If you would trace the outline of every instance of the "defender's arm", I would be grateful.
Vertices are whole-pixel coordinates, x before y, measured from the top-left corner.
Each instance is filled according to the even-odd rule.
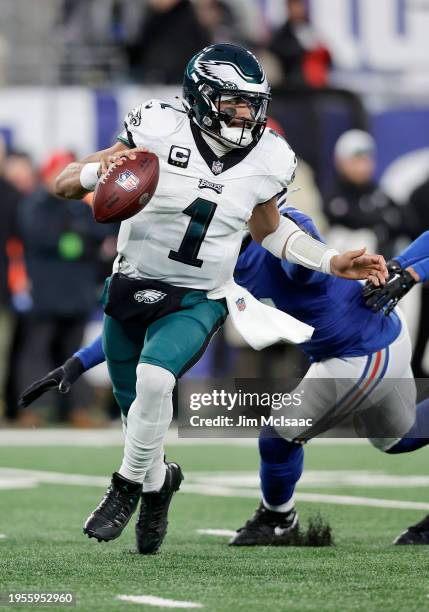
[[[429,231],[426,231],[414,241],[398,256],[387,263],[390,274],[389,279],[386,285],[382,288],[374,287],[372,283],[367,283],[364,288],[363,295],[367,305],[375,312],[383,310],[386,315],[389,315],[399,302],[413,287],[416,283],[429,281]]]
[[[27,407],[39,397],[49,390],[53,389],[57,389],[62,393],[67,393],[76,380],[86,371],[105,361],[105,357],[102,345],[102,338],[100,335],[90,344],[76,352],[61,366],[50,372],[40,379],[34,382],[22,392],[19,398],[19,406],[23,408]]]

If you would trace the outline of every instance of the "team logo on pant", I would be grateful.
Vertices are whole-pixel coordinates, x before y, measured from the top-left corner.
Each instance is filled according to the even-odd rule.
[[[147,303],[155,303],[160,301],[165,298],[166,295],[167,294],[157,290],[147,289],[138,291],[134,294],[134,298],[137,302],[142,303],[140,302]]]
[[[237,308],[239,311],[243,311],[246,309],[246,305],[245,298],[240,298],[235,301]]]
[[[137,189],[140,181],[138,177],[134,173],[129,170],[125,170],[121,172],[115,182],[118,185],[126,191],[129,192],[133,191]]]

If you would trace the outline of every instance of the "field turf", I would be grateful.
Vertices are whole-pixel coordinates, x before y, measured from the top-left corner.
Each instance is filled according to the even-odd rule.
[[[251,447],[178,445],[168,447],[168,457],[182,463],[188,488],[173,499],[168,536],[160,554],[148,557],[133,554],[133,527],[131,523],[118,541],[100,544],[82,535],[82,522],[98,502],[104,489],[99,482],[85,485],[43,481],[30,488],[8,488],[7,481],[38,478],[26,470],[33,470],[107,477],[120,462],[121,447],[12,447],[0,449],[0,535],[0,591],[73,591],[77,599],[76,609],[86,611],[161,609],[117,600],[116,595],[144,595],[198,603],[207,611],[331,611],[366,610],[410,611],[429,609],[428,547],[392,547],[392,539],[407,526],[427,514],[424,509],[385,508],[346,504],[297,502],[302,522],[318,511],[332,524],[335,545],[328,548],[235,548],[227,546],[228,538],[198,533],[198,529],[237,529],[250,516],[257,504],[256,474],[257,468],[257,450]],[[329,495],[429,503],[427,481],[406,481],[412,476],[427,476],[428,450],[404,456],[386,456],[368,446],[315,445],[306,447],[306,469],[313,478],[297,492]],[[370,475],[379,476],[395,475],[395,479],[370,486]],[[361,481],[349,482],[343,477],[355,473],[362,476]],[[209,496],[202,491],[201,483],[211,487]],[[17,468],[24,471],[13,474],[3,468]],[[241,479],[247,484],[234,486]],[[317,472],[324,478],[317,482]],[[215,490],[225,480],[226,486]]]

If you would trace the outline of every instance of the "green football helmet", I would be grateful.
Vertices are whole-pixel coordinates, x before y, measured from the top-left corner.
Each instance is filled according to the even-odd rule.
[[[202,131],[231,148],[241,148],[246,147],[260,139],[265,128],[267,110],[270,99],[270,88],[261,64],[251,52],[240,46],[232,44],[214,44],[203,49],[190,60],[185,71],[183,85],[184,103],[191,120],[195,122]],[[236,105],[245,106],[248,110],[246,118],[238,117],[235,109]]]

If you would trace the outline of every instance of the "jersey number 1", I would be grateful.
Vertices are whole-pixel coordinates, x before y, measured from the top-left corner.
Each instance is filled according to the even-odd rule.
[[[189,224],[178,251],[170,250],[168,257],[173,260],[199,268],[203,265],[203,261],[197,257],[202,243],[204,239],[215,212],[217,205],[216,203],[201,198],[197,198],[182,212],[191,217]]]

